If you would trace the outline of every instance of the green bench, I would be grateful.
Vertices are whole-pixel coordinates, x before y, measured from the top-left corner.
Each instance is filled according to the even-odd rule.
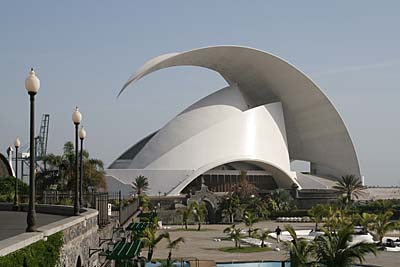
[[[145,230],[150,224],[149,222],[132,222],[134,223],[130,223],[127,227],[126,230],[130,231],[141,232]]]
[[[118,242],[113,246],[112,250],[107,250],[101,254],[104,256],[109,260],[124,260],[133,259],[133,258],[138,256],[140,253],[142,246],[142,241],[140,240],[136,240],[133,242],[127,242],[123,240]]]

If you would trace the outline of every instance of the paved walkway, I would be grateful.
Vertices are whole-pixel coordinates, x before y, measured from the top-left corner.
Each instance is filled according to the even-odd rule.
[[[185,243],[180,245],[179,249],[173,251],[173,258],[180,258],[195,257],[201,260],[213,260],[217,262],[246,261],[262,261],[273,260],[280,261],[288,259],[288,252],[284,250],[282,243],[278,244],[282,251],[273,251],[254,253],[229,253],[219,251],[217,248],[234,246],[233,242],[226,239],[226,235],[222,232],[229,225],[206,225],[202,227],[207,231],[182,231],[180,226],[174,226],[170,229],[161,231],[169,231],[172,239],[179,237],[185,237]],[[380,252],[377,257],[372,255],[367,257],[366,264],[389,267],[396,267],[400,266],[400,252]],[[157,246],[154,254],[154,258],[166,259],[168,252],[166,248],[166,241],[162,240]],[[278,224],[283,229],[283,224],[270,221],[255,224],[255,228],[267,228],[273,231]],[[295,229],[311,229],[315,225],[312,223],[291,223]],[[266,241],[273,243],[273,248],[278,245],[275,240],[270,239]],[[215,242],[214,239],[223,239],[219,242]],[[144,251],[142,254],[146,256],[148,252]],[[195,226],[190,226],[191,229],[195,229]],[[242,224],[240,227],[245,228]]]
[[[27,225],[26,221],[27,213],[25,212],[3,211],[0,211],[0,241],[22,233],[25,233]],[[68,216],[45,214],[37,213],[37,227],[43,226],[68,217]]]

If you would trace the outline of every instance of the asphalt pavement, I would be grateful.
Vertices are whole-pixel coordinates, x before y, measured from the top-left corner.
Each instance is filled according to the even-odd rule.
[[[25,232],[27,225],[27,213],[25,212],[3,211],[0,211],[0,241]],[[67,218],[67,216],[57,215],[45,214],[37,213],[37,227],[43,226],[57,221],[62,219]]]

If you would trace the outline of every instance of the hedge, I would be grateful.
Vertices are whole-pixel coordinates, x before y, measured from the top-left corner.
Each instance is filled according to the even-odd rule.
[[[13,267],[17,266],[38,267],[52,267],[56,266],[59,262],[59,258],[61,249],[63,245],[63,232],[58,232],[48,237],[47,241],[41,240],[26,247],[7,255],[0,258],[0,267]]]
[[[296,210],[280,211],[273,211],[269,217],[269,218],[274,219],[278,218],[279,217],[300,217],[309,216],[308,211],[309,210],[303,209],[294,209]]]

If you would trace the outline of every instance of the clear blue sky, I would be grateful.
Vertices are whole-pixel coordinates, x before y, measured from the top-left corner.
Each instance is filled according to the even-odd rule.
[[[123,84],[134,71],[149,59],[164,53],[181,51],[204,46],[229,44],[250,46],[276,54],[294,64],[314,79],[333,102],[346,122],[358,153],[362,171],[369,185],[400,185],[399,165],[400,109],[400,66],[399,1],[293,1],[289,2],[241,1],[3,1],[0,10],[0,149],[2,153],[18,134],[24,143],[28,142],[29,127],[28,98],[23,82],[31,65],[35,68],[43,84],[37,97],[38,130],[40,114],[51,113],[49,152],[60,153],[64,142],[73,139],[73,126],[70,118],[75,105],[79,105],[83,114],[83,123],[88,133],[87,146],[92,156],[102,159],[107,165],[127,148],[142,137],[162,126],[189,104],[224,86],[225,82],[213,72],[197,68],[173,68],[155,73],[128,90],[117,100],[116,95]]]

